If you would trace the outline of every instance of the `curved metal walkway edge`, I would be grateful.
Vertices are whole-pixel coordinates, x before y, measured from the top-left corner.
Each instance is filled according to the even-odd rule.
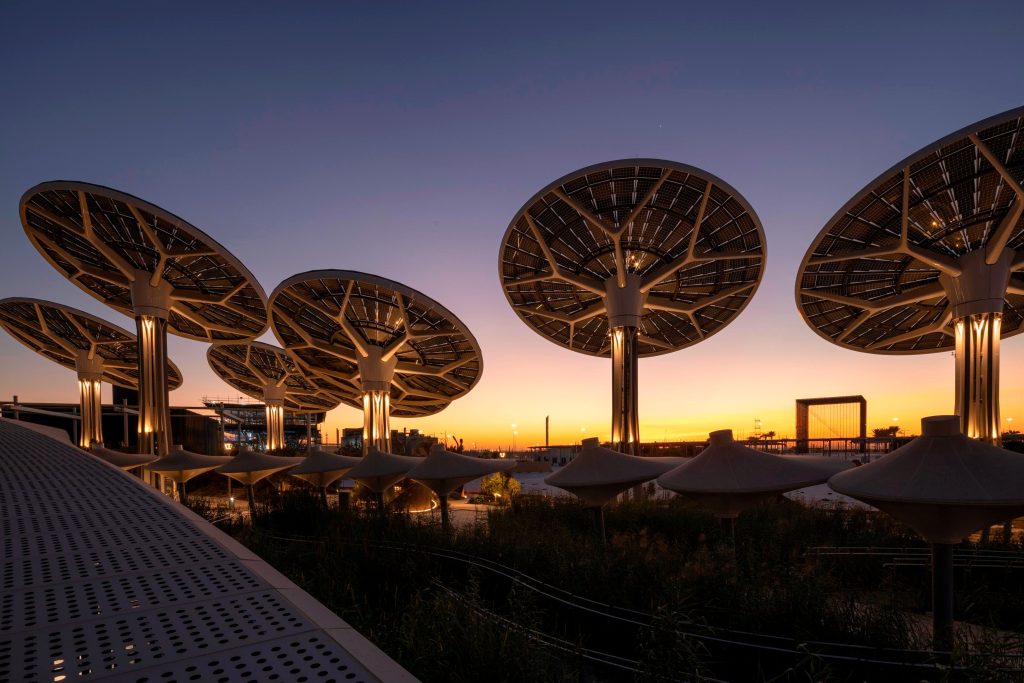
[[[0,422],[0,681],[130,681],[134,683],[262,680],[409,683],[417,680],[344,621],[242,545],[191,512],[132,477],[78,449],[8,420]]]

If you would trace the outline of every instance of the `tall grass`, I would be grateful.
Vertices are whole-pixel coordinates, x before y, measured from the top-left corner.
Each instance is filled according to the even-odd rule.
[[[785,637],[795,646],[810,641],[849,643],[877,648],[911,649],[925,640],[919,632],[928,596],[928,567],[893,569],[876,558],[818,558],[810,548],[837,545],[899,548],[923,545],[911,532],[880,514],[836,508],[809,509],[784,499],[765,504],[739,518],[733,546],[717,520],[681,499],[631,502],[611,507],[607,513],[608,543],[597,541],[589,512],[567,500],[520,496],[508,507],[490,511],[486,522],[443,532],[424,515],[388,514],[327,508],[316,494],[298,490],[266,497],[255,512],[253,527],[230,527],[242,541],[363,632],[424,681],[645,680],[698,679],[704,675],[746,680],[846,680],[860,676],[810,654],[798,659],[737,658],[686,634],[705,629],[728,629]],[[646,626],[633,627],[605,620],[530,593],[520,583],[424,552],[395,545],[450,550],[501,563],[556,588],[571,590],[576,596],[654,616]],[[614,653],[635,662],[636,674],[598,667],[581,657],[586,648]],[[968,590],[960,595],[969,615],[1019,619],[999,611],[988,592],[981,598]],[[997,638],[980,633],[975,648],[1000,652]],[[1022,590],[1016,586],[1006,604],[1018,606]]]

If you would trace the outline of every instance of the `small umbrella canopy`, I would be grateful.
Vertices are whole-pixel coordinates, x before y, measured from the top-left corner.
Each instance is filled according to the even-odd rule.
[[[776,456],[789,461],[799,463],[818,468],[828,477],[851,468],[854,466],[852,462],[835,457],[804,455],[784,455],[782,456]]]
[[[217,472],[233,479],[246,486],[250,486],[276,472],[297,466],[303,462],[303,457],[284,457],[255,452],[243,446],[231,460],[217,468]]]
[[[407,473],[418,465],[425,462],[425,458],[397,455],[385,452],[371,446],[360,462],[347,473],[347,477],[376,493],[382,493],[406,477]]]
[[[304,458],[300,464],[289,470],[289,474],[306,481],[320,488],[325,488],[348,472],[363,461],[363,458],[340,455],[331,451],[320,448],[312,449],[309,455]]]
[[[865,502],[886,512],[905,523],[926,540],[938,544],[955,544],[977,530],[1024,513],[1024,456],[969,438],[961,433],[959,417],[954,415],[922,418],[922,435],[877,461],[833,476],[828,483],[835,491]]]
[[[126,471],[138,467],[154,462],[157,458],[157,456],[150,454],[125,453],[108,449],[102,446],[94,445],[90,450],[91,454],[112,465]]]
[[[565,490],[575,495],[588,507],[600,507],[631,487],[653,479],[677,466],[679,462],[676,458],[646,458],[628,455],[599,446],[599,438],[583,439],[581,451],[570,463],[544,478],[545,483]]]
[[[657,481],[662,487],[692,498],[720,518],[735,518],[744,510],[767,498],[786,492],[826,481],[830,473],[821,466],[796,461],[749,448],[735,442],[731,430],[720,430],[709,433],[710,445],[696,457],[660,477]]]
[[[149,465],[149,469],[169,478],[177,483],[182,484],[203,473],[216,468],[230,461],[230,456],[209,456],[186,451],[179,445],[173,445],[168,454]]]
[[[426,458],[420,459],[418,464],[405,475],[422,484],[442,498],[466,483],[498,471],[507,471],[515,468],[515,461],[505,460],[487,460],[468,456],[447,451],[441,444],[434,444]]]

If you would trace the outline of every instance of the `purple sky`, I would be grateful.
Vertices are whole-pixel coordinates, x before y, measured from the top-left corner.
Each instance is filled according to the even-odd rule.
[[[366,271],[401,281],[441,301],[471,326],[485,351],[485,376],[475,391],[435,418],[397,425],[454,432],[484,445],[508,441],[511,423],[518,424],[520,443],[542,439],[544,415],[551,414],[554,434],[565,441],[581,431],[608,436],[608,363],[562,350],[528,330],[507,306],[497,279],[499,238],[522,203],[549,181],[584,165],[625,157],[660,157],[698,166],[726,180],[748,198],[766,227],[769,258],[764,283],[742,317],[706,344],[640,364],[644,440],[695,435],[721,426],[748,429],[757,415],[779,433],[792,433],[792,400],[800,395],[866,394],[874,427],[898,415],[910,427],[919,415],[952,409],[952,363],[947,354],[891,359],[831,348],[800,321],[792,296],[796,266],[813,237],[832,214],[868,181],[910,152],[963,125],[1021,104],[1024,81],[1019,45],[1024,4],[1006,3],[734,3],[322,3],[295,12],[293,3],[244,3],[213,12],[203,3],[16,3],[6,3],[0,23],[0,151],[0,296],[34,296],[77,306],[131,328],[130,321],[65,282],[27,242],[17,216],[18,197],[30,186],[49,179],[78,179],[116,187],[162,206],[209,232],[251,268],[268,292],[295,271],[333,267]],[[72,375],[1,335],[0,397],[73,401]],[[174,338],[170,351],[187,378],[171,401],[195,404],[203,394],[231,394],[206,367],[204,345]],[[1004,344],[1004,414],[1012,415],[1024,354],[1019,339]],[[328,426],[357,425],[359,417],[348,409],[333,412]]]

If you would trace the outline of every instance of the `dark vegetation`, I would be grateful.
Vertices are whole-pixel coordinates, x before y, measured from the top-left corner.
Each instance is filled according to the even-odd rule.
[[[371,510],[325,508],[319,497],[300,490],[278,494],[268,486],[251,527],[228,520],[226,529],[352,624],[423,681],[611,681],[658,680],[801,681],[894,680],[1021,680],[1020,662],[1007,653],[1020,652],[1024,602],[1019,571],[1005,566],[958,569],[958,618],[993,629],[978,628],[950,662],[919,650],[928,639],[929,567],[895,561],[906,548],[925,548],[916,535],[883,515],[857,510],[803,507],[784,498],[746,513],[737,522],[735,547],[716,519],[680,500],[622,503],[607,510],[608,543],[601,544],[594,535],[591,513],[566,500],[519,496],[507,507],[492,509],[487,524],[464,526],[445,534],[424,515],[391,514],[382,520]],[[879,549],[866,556],[820,554],[815,548],[853,546]],[[1011,557],[1024,558],[1018,545],[1000,546]]]

